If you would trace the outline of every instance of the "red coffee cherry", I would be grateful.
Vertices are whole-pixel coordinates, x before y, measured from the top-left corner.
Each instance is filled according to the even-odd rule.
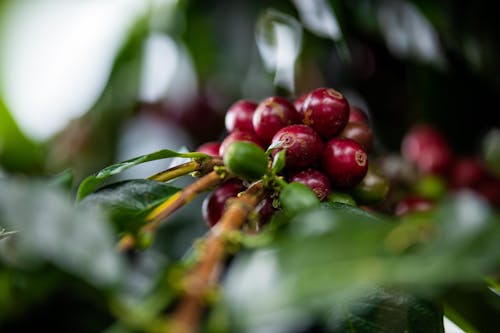
[[[232,132],[236,130],[247,132],[254,132],[252,121],[253,115],[256,108],[257,104],[251,101],[245,100],[239,100],[230,107],[227,112],[225,116],[225,126],[228,132]]]
[[[342,131],[339,135],[339,137],[344,138],[348,138],[353,140],[357,142],[368,152],[373,148],[374,138],[373,132],[371,128],[365,123],[361,122],[349,122]]]
[[[483,198],[489,202],[489,204],[496,208],[500,208],[500,179],[495,178],[490,176],[484,179],[476,186],[476,190]]]
[[[368,158],[366,153],[360,144],[350,139],[334,138],[326,143],[322,158],[322,163],[323,169],[329,177],[331,183],[333,187],[342,188],[350,188],[358,184],[363,179],[367,172],[368,166]]]
[[[238,141],[242,141],[255,143],[257,145],[263,148],[263,146],[257,135],[253,132],[236,131],[231,133],[222,141],[219,151],[219,156],[224,156],[224,153],[227,147],[231,144]]]
[[[273,199],[270,197],[266,197],[256,206],[256,211],[258,215],[258,227],[262,227],[266,225],[277,210],[273,205]]]
[[[358,122],[365,123],[367,126],[368,124],[368,118],[365,112],[361,109],[357,107],[351,106],[349,116],[348,123],[353,122]]]
[[[330,182],[327,176],[323,172],[313,169],[307,169],[292,175],[289,180],[291,182],[298,182],[303,184],[311,188],[318,198],[322,201],[329,195],[330,191]]]
[[[450,174],[450,183],[453,188],[473,188],[477,186],[481,181],[487,177],[487,173],[483,167],[482,163],[477,158],[469,157],[470,158],[463,157],[455,160],[452,166]]]
[[[206,154],[215,157],[219,157],[219,151],[221,144],[222,143],[216,142],[207,142],[203,144],[196,149],[197,152],[205,153]]]
[[[349,104],[342,94],[333,89],[327,88],[318,88],[308,94],[300,111],[301,122],[313,128],[319,135],[325,139],[329,139],[337,135],[344,128],[348,121],[349,117]]]
[[[305,125],[292,125],[283,128],[276,133],[272,139],[272,144],[276,144],[281,141],[281,144],[272,152],[273,156],[278,152],[286,148],[285,159],[285,167],[291,169],[302,169],[311,165],[320,158],[323,148],[323,144],[318,134],[311,128]]]
[[[395,208],[395,216],[401,216],[410,213],[418,212],[422,212],[430,210],[436,205],[433,200],[417,196],[411,196],[404,199],[400,200],[397,204]]]
[[[303,94],[293,101],[293,104],[298,113],[300,114],[300,110],[302,109],[303,105],[304,102],[308,94],[306,93]]]
[[[417,125],[408,132],[403,139],[401,149],[401,153],[404,158],[415,165],[423,173],[446,174],[450,167],[452,162],[452,150],[448,143],[440,132],[434,128],[428,125]]]
[[[245,188],[239,180],[234,179],[228,181],[224,183],[216,189],[208,196],[204,200],[202,206],[202,215],[205,221],[209,227],[214,226],[221,218],[226,206],[226,201],[230,198],[236,197],[239,193],[245,190]]]
[[[253,121],[253,127],[257,135],[264,144],[269,144],[276,133],[282,128],[299,122],[299,116],[293,105],[287,100],[281,97],[269,97],[262,101],[257,107],[254,113],[252,121]]]

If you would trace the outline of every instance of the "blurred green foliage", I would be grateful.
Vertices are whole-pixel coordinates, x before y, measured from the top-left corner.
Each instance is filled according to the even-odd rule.
[[[27,138],[19,129],[1,98],[0,99],[0,165],[6,169],[18,172],[25,172],[29,173],[34,172],[38,172],[42,169],[43,159],[42,148],[38,145]]]

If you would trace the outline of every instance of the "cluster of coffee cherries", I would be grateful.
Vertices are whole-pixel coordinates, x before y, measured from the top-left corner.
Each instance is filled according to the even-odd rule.
[[[482,159],[478,154],[466,156],[455,152],[443,133],[430,124],[420,123],[410,128],[403,138],[401,148],[401,156],[403,160],[405,171],[414,170],[411,177],[404,182],[410,183],[410,192],[398,201],[394,210],[396,215],[403,215],[410,212],[431,210],[438,199],[447,193],[465,190],[470,190],[482,197],[494,207],[500,207],[500,178],[489,170]]]
[[[228,134],[221,142],[209,142],[200,146],[196,151],[223,158],[228,169],[239,177],[226,182],[213,191],[206,199],[203,205],[203,214],[207,223],[212,227],[218,221],[222,214],[226,201],[245,189],[245,183],[238,178],[253,180],[261,178],[277,154],[284,151],[284,166],[279,175],[288,182],[299,182],[310,188],[320,200],[346,200],[354,202],[356,198],[377,201],[387,193],[388,184],[384,183],[384,189],[371,198],[361,191],[363,180],[373,183],[375,175],[368,172],[368,152],[372,149],[374,137],[365,112],[358,108],[350,106],[346,98],[336,90],[329,88],[318,88],[292,101],[282,97],[268,97],[258,103],[247,100],[239,100],[230,107],[225,116],[225,124]],[[277,207],[267,198],[258,207],[261,220],[265,220]]]

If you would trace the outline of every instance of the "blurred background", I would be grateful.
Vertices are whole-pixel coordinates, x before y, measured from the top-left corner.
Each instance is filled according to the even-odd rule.
[[[205,1],[171,0],[2,0],[0,4],[0,175],[52,176],[68,169],[73,171],[75,185],[84,177],[109,164],[160,149],[193,150],[203,142],[220,139],[224,134],[224,113],[230,105],[240,98],[259,100],[272,94],[295,98],[308,91],[321,86],[333,87],[346,95],[351,103],[368,111],[378,139],[376,152],[399,152],[402,137],[412,125],[422,122],[431,123],[441,131],[457,153],[474,154],[481,149],[481,140],[489,130],[499,126],[498,100],[500,89],[500,72],[497,13],[487,1],[375,0]],[[62,297],[64,292],[59,289],[51,297],[53,306],[69,312],[75,304],[99,304],[100,292],[81,297],[80,291],[75,302]],[[110,321],[107,309],[87,308],[94,324],[87,331],[95,331]],[[125,177],[145,177],[166,167],[165,162],[154,162],[126,173]],[[45,321],[51,319],[50,311],[35,310],[30,317]],[[19,274],[0,267],[0,297],[6,274]],[[13,306],[11,295],[0,299],[0,309]],[[20,314],[34,302],[30,297],[17,305]],[[55,290],[51,278],[45,274],[46,290]],[[181,255],[175,244],[169,244],[174,258]],[[72,282],[63,287],[72,290],[82,290]],[[24,296],[36,289],[21,289]],[[81,313],[80,320],[85,323],[86,313]],[[199,234],[203,229],[197,229],[189,235]]]
[[[458,152],[474,153],[486,131],[498,124],[497,98],[500,84],[497,35],[494,12],[486,2],[361,0],[347,1],[221,1],[215,5],[207,2],[166,0],[48,1],[4,1],[0,9],[0,164],[6,172],[34,174],[53,174],[71,167],[78,179],[112,162],[162,148],[194,150],[201,142],[220,138],[223,131],[223,115],[228,106],[240,98],[257,100],[276,94],[292,98],[319,86],[333,87],[347,95],[351,103],[369,110],[382,150],[398,151],[402,136],[409,127],[418,122],[430,122],[439,128]]]

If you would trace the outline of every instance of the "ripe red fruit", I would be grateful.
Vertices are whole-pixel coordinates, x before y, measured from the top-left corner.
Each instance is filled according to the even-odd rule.
[[[450,168],[452,161],[452,150],[448,143],[440,132],[434,128],[428,125],[417,125],[408,132],[403,139],[401,149],[401,153],[403,157],[410,162],[414,163],[422,173],[426,173],[445,174]]]
[[[202,206],[202,214],[205,221],[210,227],[214,226],[221,218],[226,206],[226,201],[230,198],[236,197],[238,193],[242,192],[245,188],[239,180],[229,180],[220,186],[216,189],[208,196],[204,200]]]
[[[363,179],[367,172],[368,166],[368,158],[366,153],[360,144],[351,139],[334,138],[326,143],[322,158],[323,169],[329,177],[332,186],[340,188],[350,188],[358,184]]]
[[[348,123],[353,122],[358,122],[365,123],[367,126],[368,124],[368,118],[365,112],[361,110],[361,109],[357,107],[351,106],[349,116]]]
[[[219,156],[224,156],[224,153],[227,147],[231,144],[238,141],[242,141],[255,143],[257,145],[263,148],[263,146],[261,142],[254,132],[250,132],[237,131],[230,133],[222,142],[219,151]]]
[[[339,135],[339,137],[344,138],[348,138],[353,140],[359,143],[366,151],[370,151],[372,149],[374,141],[374,137],[372,129],[365,123],[361,122],[349,122],[342,131]]]
[[[304,101],[303,106],[299,111],[302,123],[303,123],[313,128],[319,135],[325,139],[331,138],[338,134],[344,128],[348,121],[349,117],[349,105],[345,97],[340,93],[333,89],[325,88],[318,88],[309,93]]]
[[[256,108],[257,104],[251,101],[245,100],[239,100],[230,107],[227,112],[225,116],[225,126],[228,132],[232,132],[236,130],[247,132],[254,132],[252,121],[253,115]]]
[[[291,182],[298,182],[303,184],[307,186],[313,190],[313,191],[321,201],[327,197],[330,192],[330,182],[327,176],[323,172],[313,169],[307,169],[292,175],[289,180]]]
[[[278,147],[272,152],[273,156],[278,152],[286,148],[285,159],[285,167],[292,169],[302,169],[311,165],[320,158],[323,148],[323,144],[318,134],[311,128],[305,125],[290,125],[279,130],[272,139],[272,144],[276,144],[281,141]]]
[[[489,202],[489,204],[496,208],[500,208],[500,180],[496,178],[490,176],[480,182],[476,187],[477,187],[476,191],[485,199]]]
[[[395,208],[395,216],[401,216],[409,213],[418,212],[422,212],[427,211],[433,208],[435,204],[433,200],[417,196],[410,196],[398,202]]]
[[[268,223],[270,219],[276,211],[276,208],[274,208],[273,203],[273,199],[269,197],[265,197],[256,207],[256,211],[258,215],[258,227],[262,227]]]
[[[276,132],[277,132],[282,128],[299,122],[299,116],[293,105],[287,100],[281,97],[269,97],[262,101],[257,107],[254,113],[252,121],[253,123],[253,127],[257,135],[264,144],[269,144]]]
[[[298,113],[300,114],[300,110],[302,109],[303,105],[304,102],[308,94],[306,93],[303,94],[293,101],[293,104]]]
[[[463,157],[465,158],[460,158],[454,161],[450,174],[450,183],[453,188],[473,188],[478,185],[481,181],[487,177],[487,174],[481,163],[478,159],[474,158],[467,158]]]
[[[219,151],[221,144],[222,143],[216,142],[207,142],[203,144],[196,149],[197,152],[205,153],[206,154],[214,157],[218,157],[219,155]]]

